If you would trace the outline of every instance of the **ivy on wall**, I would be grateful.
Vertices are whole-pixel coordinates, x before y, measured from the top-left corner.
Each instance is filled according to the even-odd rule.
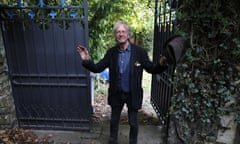
[[[187,37],[190,40],[191,48],[187,50],[185,62],[177,66],[173,82],[175,87],[174,90],[174,95],[172,98],[172,104],[171,113],[173,113],[177,119],[188,123],[185,127],[185,131],[184,136],[186,141],[191,142],[196,142],[197,139],[202,139],[203,133],[210,135],[214,133],[213,131],[217,129],[219,125],[219,119],[224,115],[232,112],[237,113],[236,120],[240,121],[240,97],[240,21],[240,1],[236,0],[229,1],[221,0],[216,1],[200,0],[189,0],[181,3],[178,12],[178,32]]]

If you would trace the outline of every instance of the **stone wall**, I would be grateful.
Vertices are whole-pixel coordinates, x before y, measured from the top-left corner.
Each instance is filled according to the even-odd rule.
[[[4,52],[4,47],[3,43],[2,34],[0,30],[0,128],[10,127],[14,126],[15,122],[16,122],[15,109],[15,108],[12,95],[11,87],[9,79],[7,72],[7,66],[5,57]]]

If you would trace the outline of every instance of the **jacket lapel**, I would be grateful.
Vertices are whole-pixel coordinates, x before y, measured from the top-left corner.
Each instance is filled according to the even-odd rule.
[[[134,66],[134,62],[136,58],[135,54],[136,56],[136,52],[134,46],[134,45],[131,44],[131,53],[130,64],[130,68],[131,66],[130,71],[131,75],[133,75]]]
[[[113,56],[112,54],[113,58],[112,57],[113,63],[112,61],[113,64],[114,69],[115,67],[115,72],[117,73],[119,69],[118,64],[118,52],[119,46],[116,46],[114,49]]]

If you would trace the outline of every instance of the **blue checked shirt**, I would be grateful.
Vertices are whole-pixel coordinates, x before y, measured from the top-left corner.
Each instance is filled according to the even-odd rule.
[[[119,90],[121,90],[125,92],[130,92],[130,63],[131,49],[131,45],[129,44],[127,49],[123,51],[121,50],[119,50],[118,57],[118,71],[119,69],[118,74],[117,85]]]

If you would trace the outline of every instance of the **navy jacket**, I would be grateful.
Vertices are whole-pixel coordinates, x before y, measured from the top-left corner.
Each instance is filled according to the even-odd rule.
[[[142,105],[143,98],[142,79],[143,69],[144,69],[149,73],[155,74],[163,72],[168,67],[166,66],[161,66],[159,63],[155,64],[150,61],[146,50],[145,49],[140,47],[133,44],[131,44],[131,53],[130,64],[131,68],[130,69],[130,75],[131,81],[130,86],[132,98],[132,108],[136,109],[140,109]],[[99,62],[95,64],[92,60],[87,61],[83,61],[83,66],[87,69],[95,73],[99,73],[103,71],[104,69],[108,67],[109,69],[109,75],[110,81],[109,79],[108,100],[108,105],[112,105],[113,100],[116,95],[115,95],[117,88],[116,84],[116,80],[118,72],[118,51],[119,47],[118,45],[111,48],[107,51],[105,55]]]

